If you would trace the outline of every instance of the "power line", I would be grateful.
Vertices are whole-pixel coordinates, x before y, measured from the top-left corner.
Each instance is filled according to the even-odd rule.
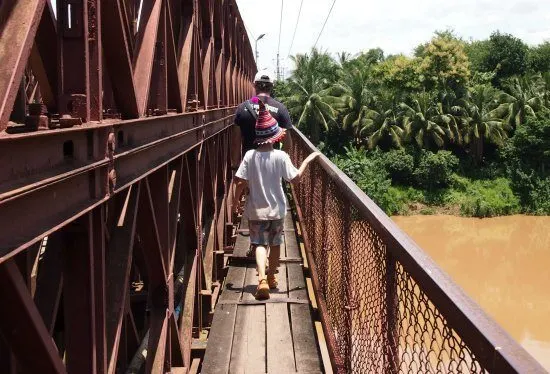
[[[290,56],[293,46],[297,30],[301,14],[303,4],[304,0],[301,0],[299,11],[292,39],[291,43],[287,57],[291,57]]]
[[[280,80],[280,46],[281,42],[282,26],[282,21],[284,5],[284,0],[281,0],[281,4],[280,23],[279,36],[277,52],[277,71],[276,76],[277,74],[277,80]]]
[[[322,28],[313,47],[314,48],[315,48],[322,34],[330,16],[336,2],[336,0],[334,0],[332,5],[326,18]]]
[[[280,27],[279,32],[278,47],[277,52],[279,55],[280,49],[281,40],[282,28],[282,20],[284,4],[284,0],[281,0],[281,4],[280,21]]]

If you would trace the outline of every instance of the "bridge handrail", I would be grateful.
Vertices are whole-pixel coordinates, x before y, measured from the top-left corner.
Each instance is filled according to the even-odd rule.
[[[344,173],[323,155],[304,176],[301,184],[293,189],[317,297],[333,365],[338,372],[398,372],[412,368],[422,372],[422,367],[449,371],[468,368],[470,372],[517,373],[546,373],[541,365],[489,316]],[[372,254],[382,267],[380,284],[355,284],[353,269],[360,267],[359,273],[371,270],[363,261],[364,257]],[[294,144],[291,153],[292,160],[297,164],[317,148],[299,130],[293,129]],[[365,303],[375,303],[373,296],[382,296],[384,306],[371,308],[381,313],[382,325],[378,326],[365,322],[369,306]],[[374,334],[377,326],[381,330],[378,335],[384,337],[384,346],[376,348],[376,342],[367,342],[369,333]],[[354,246],[353,224],[363,229],[362,244]],[[335,296],[330,287],[331,283],[337,288],[341,284],[340,296]],[[432,340],[427,349],[423,348],[430,331]],[[340,239],[343,243],[341,253],[334,249]],[[367,287],[379,288],[367,294]],[[359,251],[362,256],[354,258],[354,251]],[[331,231],[336,239],[330,244]],[[410,328],[414,331],[411,345]],[[436,334],[441,333],[437,343]]]

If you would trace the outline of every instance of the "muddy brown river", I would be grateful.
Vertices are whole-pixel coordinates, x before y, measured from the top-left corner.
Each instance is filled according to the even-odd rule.
[[[410,236],[492,317],[546,368],[550,372],[550,217],[511,216],[486,219],[466,218],[450,216],[397,216],[391,218]]]

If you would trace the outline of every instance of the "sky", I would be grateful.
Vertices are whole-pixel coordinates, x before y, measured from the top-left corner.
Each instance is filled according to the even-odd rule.
[[[337,0],[317,47],[335,54],[343,51],[356,54],[364,50],[379,47],[387,54],[410,54],[416,46],[429,40],[436,30],[454,29],[455,33],[465,39],[487,39],[494,30],[513,34],[531,45],[539,44],[546,40],[550,41],[550,0],[369,0]],[[259,69],[266,68],[275,72],[279,35],[279,23],[282,3],[284,3],[280,49],[280,60],[287,76],[292,68],[292,62],[287,58],[297,18],[301,0],[273,0],[269,1],[249,0],[236,0],[254,48],[254,38],[265,32],[266,37],[258,42]],[[310,51],[320,32],[333,0],[303,0],[303,7],[291,55]]]

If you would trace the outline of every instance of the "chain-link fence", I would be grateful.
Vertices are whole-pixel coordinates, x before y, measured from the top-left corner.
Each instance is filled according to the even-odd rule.
[[[461,373],[546,372],[535,360],[469,299],[459,287],[415,244],[350,180],[326,158],[322,157],[311,166],[293,191],[303,232],[303,236],[311,266],[313,282],[333,366],[340,373]],[[315,148],[300,132],[293,133],[294,145],[290,155],[297,166]]]

